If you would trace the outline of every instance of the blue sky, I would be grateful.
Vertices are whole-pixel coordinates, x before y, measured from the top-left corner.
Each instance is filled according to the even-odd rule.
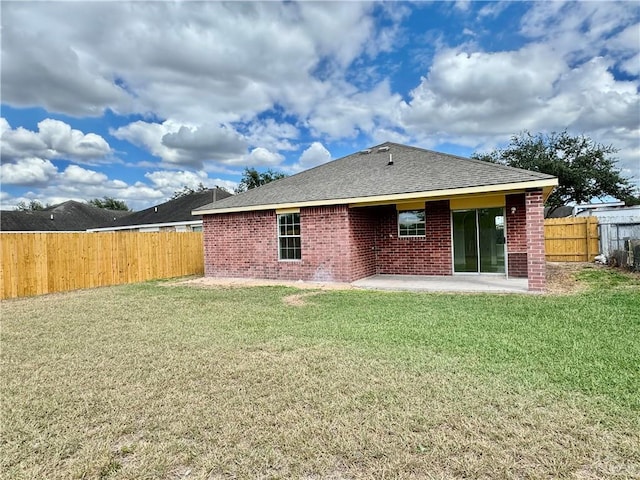
[[[622,173],[640,186],[640,3],[636,2],[232,2],[4,2],[0,4],[2,16],[1,100],[2,170],[0,200],[3,209],[12,209],[19,201],[51,203],[108,196],[124,201],[135,210],[163,202],[183,186],[218,185],[233,190],[244,167],[273,168],[290,174],[388,140],[466,156],[505,145],[514,133],[563,131],[590,136],[599,143],[615,145]]]

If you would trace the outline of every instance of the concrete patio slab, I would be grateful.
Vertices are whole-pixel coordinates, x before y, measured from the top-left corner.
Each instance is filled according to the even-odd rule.
[[[351,283],[354,287],[367,289],[388,290],[455,292],[479,292],[502,293],[529,293],[527,279],[509,278],[499,275],[465,275],[443,276],[392,275],[383,275],[379,274],[361,279]]]

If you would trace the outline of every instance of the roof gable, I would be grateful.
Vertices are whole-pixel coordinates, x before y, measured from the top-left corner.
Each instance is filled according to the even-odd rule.
[[[404,195],[408,198],[421,193],[447,191],[483,186],[499,191],[501,185],[524,184],[540,181],[555,185],[555,177],[544,174],[394,143],[387,142],[366,150],[355,153],[288,177],[270,183],[216,203],[207,205],[195,210],[194,214],[201,212],[214,214],[218,210],[230,211],[251,208],[260,209],[261,206],[290,205],[318,202],[331,203],[347,203],[351,200],[385,196]]]

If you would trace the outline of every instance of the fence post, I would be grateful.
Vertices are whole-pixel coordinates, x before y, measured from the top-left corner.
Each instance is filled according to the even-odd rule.
[[[591,231],[591,217],[587,216],[586,219],[586,262],[590,262],[590,253]]]

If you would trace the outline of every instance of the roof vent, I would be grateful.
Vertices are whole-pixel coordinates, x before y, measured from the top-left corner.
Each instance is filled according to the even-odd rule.
[[[389,151],[390,147],[388,146],[382,146],[378,148],[378,152],[384,152]]]
[[[388,165],[393,165],[393,160],[392,155],[390,152],[389,157]]]
[[[158,210],[157,206],[155,207],[154,208],[154,212],[157,212]]]
[[[371,153],[371,149],[365,149],[360,151],[360,154],[369,154]]]

